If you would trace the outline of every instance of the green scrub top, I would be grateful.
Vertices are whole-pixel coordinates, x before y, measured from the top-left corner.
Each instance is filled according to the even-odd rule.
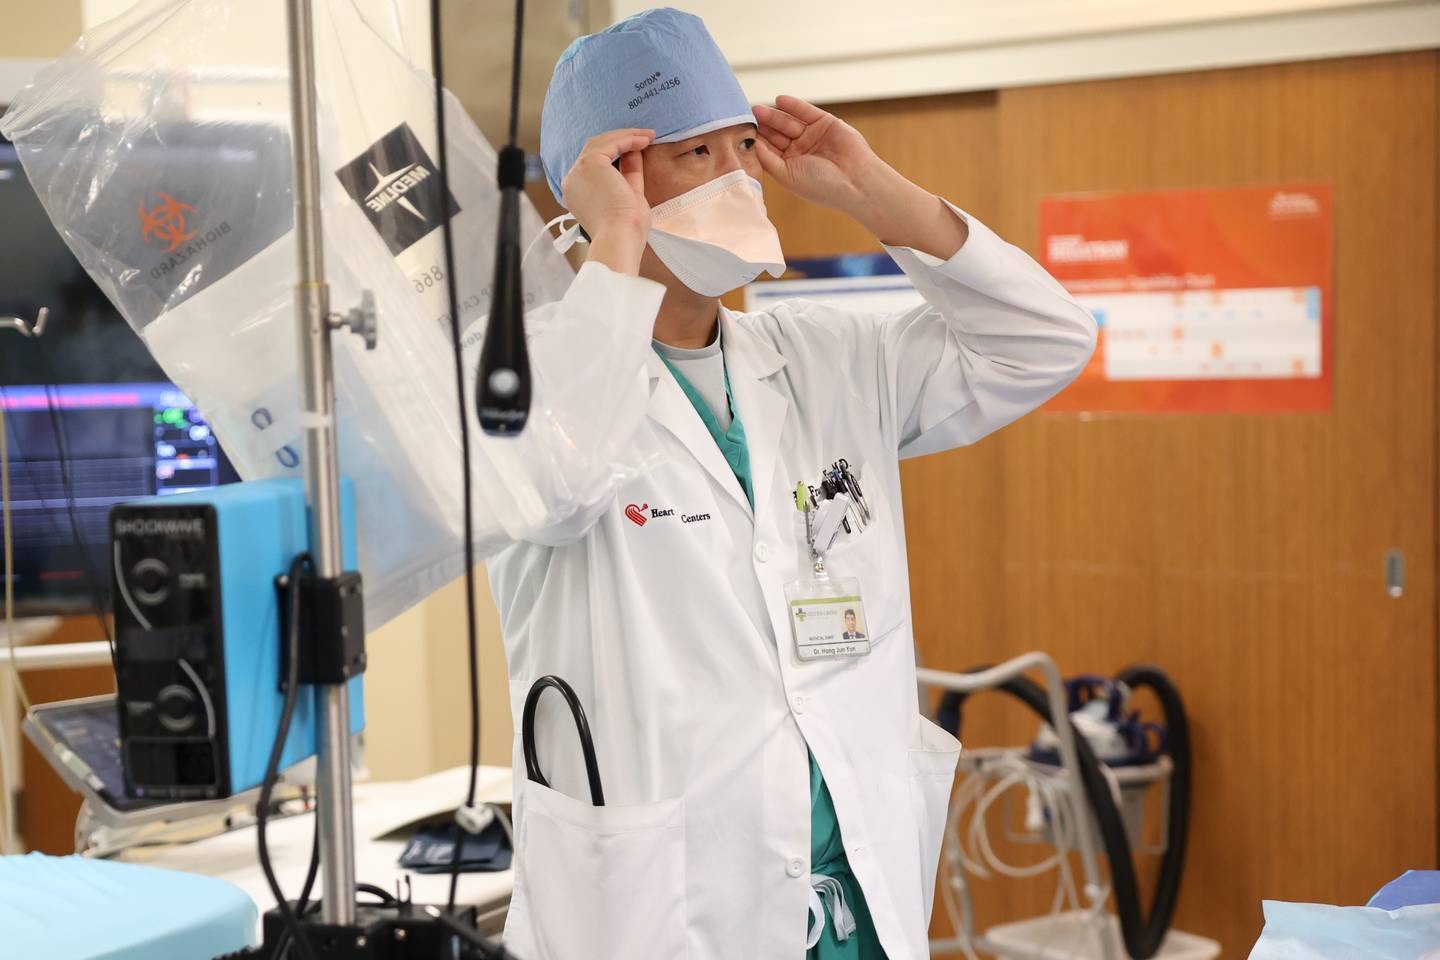
[[[814,756],[809,754],[809,777],[811,801],[811,874],[833,877],[841,885],[845,902],[855,919],[856,929],[844,942],[837,940],[833,922],[828,917],[818,943],[807,952],[807,960],[885,960],[860,885],[852,873],[846,856],[833,800]],[[669,359],[657,351],[711,435],[736,477],[753,509],[754,495],[745,433],[733,401],[727,368],[724,383],[732,421],[728,431],[720,431],[719,423],[706,401]]]

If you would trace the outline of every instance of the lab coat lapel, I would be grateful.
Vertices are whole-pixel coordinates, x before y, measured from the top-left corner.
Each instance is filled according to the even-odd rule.
[[[749,455],[756,509],[768,502],[773,490],[774,476],[779,459],[779,444],[789,404],[788,399],[774,388],[766,379],[782,367],[786,361],[771,345],[734,322],[734,313],[721,309],[722,341],[736,412],[744,427]]]
[[[651,380],[651,392],[648,415],[675,436],[707,471],[719,486],[749,513],[750,505],[733,472],[688,398],[665,366],[659,356],[652,351],[647,362],[647,371]],[[747,439],[749,429],[746,423]]]

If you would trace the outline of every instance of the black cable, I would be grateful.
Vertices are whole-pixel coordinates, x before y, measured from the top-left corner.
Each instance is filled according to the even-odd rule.
[[[513,39],[510,111],[508,133],[508,146],[515,147],[518,139],[518,127],[520,107],[520,96],[522,65],[522,47],[524,16],[524,0],[517,0],[516,5]]]
[[[448,911],[434,918],[459,936],[485,960],[516,960],[515,956],[507,951],[503,946],[486,938],[475,929],[466,925]]]
[[[394,905],[399,903],[398,899],[391,893],[376,885],[362,882],[356,884],[356,892],[367,893],[374,896],[386,905]]]
[[[318,875],[320,859],[319,824],[318,806],[311,811],[314,817],[314,827],[312,831],[312,845],[311,856],[306,878],[299,898],[297,913],[303,916],[309,904],[311,894]]]
[[[286,654],[286,686],[281,718],[269,756],[256,810],[258,853],[263,874],[292,939],[300,944],[302,952],[308,960],[315,960],[313,948],[302,932],[298,916],[282,892],[271,863],[267,840],[267,823],[273,790],[278,778],[281,760],[293,717],[299,688],[300,618],[300,580],[310,560],[309,554],[302,553],[295,556],[290,565],[286,587],[288,614]]]
[[[464,498],[463,521],[470,716],[470,770],[466,806],[474,806],[478,780],[480,719],[480,696],[478,684],[478,647],[475,604],[472,485],[468,409],[466,397],[460,317],[455,269],[453,226],[447,210],[442,219],[446,291],[448,300],[459,416]],[[448,152],[445,114],[440,0],[430,0],[432,70],[435,82],[435,113],[437,129],[438,170],[441,198],[450,197]],[[453,911],[457,896],[461,846],[457,823],[447,910]]]
[[[63,428],[63,419],[57,410],[59,385],[56,374],[47,352],[37,338],[33,344],[44,368],[46,405],[55,439],[57,456],[72,537],[80,559],[94,614],[109,648],[113,668],[118,673],[118,661],[114,638],[104,611],[104,604],[90,560],[90,553],[81,534],[76,514],[74,488],[68,465],[68,439]]]
[[[558,676],[548,675],[536,680],[528,692],[522,713],[522,747],[528,779],[543,786],[550,786],[540,768],[536,752],[534,728],[536,711],[540,697],[548,687],[557,690],[565,700],[571,712],[581,744],[592,803],[596,807],[606,805],[589,723],[578,696],[570,685]]]
[[[310,861],[305,882],[295,910],[297,916],[304,917],[310,907],[310,897],[318,874],[320,853],[319,847],[318,808],[314,813],[315,818],[312,833],[312,845]],[[273,955],[274,960],[285,960],[293,940],[291,928],[287,926],[278,940]],[[318,907],[318,902],[312,906]]]
[[[320,909],[320,902],[311,903],[309,899],[318,871],[319,863],[318,818],[317,814],[317,830],[314,835],[310,864],[305,883],[294,913],[301,918]],[[392,906],[399,903],[396,897],[378,886],[366,883],[356,883],[356,891],[360,893],[368,893],[378,898],[383,904]],[[292,930],[287,926],[278,940],[275,949],[271,955],[274,960],[285,960],[291,945],[294,941]]]
[[[460,314],[456,278],[453,229],[450,216],[446,215],[442,221],[446,284],[454,358],[454,370],[459,408],[464,499],[464,545],[470,713],[470,772],[465,806],[474,807],[478,781],[481,706],[478,679],[478,642],[476,632],[473,531],[473,514],[469,422],[465,390]],[[437,131],[438,168],[441,196],[449,197],[449,165],[445,109],[441,1],[430,0],[432,71],[435,83],[435,115]],[[523,0],[516,0],[512,71],[511,110],[509,125],[510,148],[513,153],[518,127],[519,98],[523,29]],[[455,837],[447,910],[453,910],[457,897],[462,845],[458,822],[453,832]]]

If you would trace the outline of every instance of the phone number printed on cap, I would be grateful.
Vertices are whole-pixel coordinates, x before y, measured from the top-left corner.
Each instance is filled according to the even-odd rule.
[[[670,89],[677,87],[682,83],[678,75],[656,84],[648,86],[642,94],[629,100],[629,109],[633,110],[650,98]]]

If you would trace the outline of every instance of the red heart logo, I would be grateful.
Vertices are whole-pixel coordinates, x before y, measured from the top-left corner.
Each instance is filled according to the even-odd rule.
[[[634,504],[629,504],[625,509],[625,515],[636,524],[643,527],[647,521],[647,516],[642,512],[648,508],[648,503],[637,506]]]

